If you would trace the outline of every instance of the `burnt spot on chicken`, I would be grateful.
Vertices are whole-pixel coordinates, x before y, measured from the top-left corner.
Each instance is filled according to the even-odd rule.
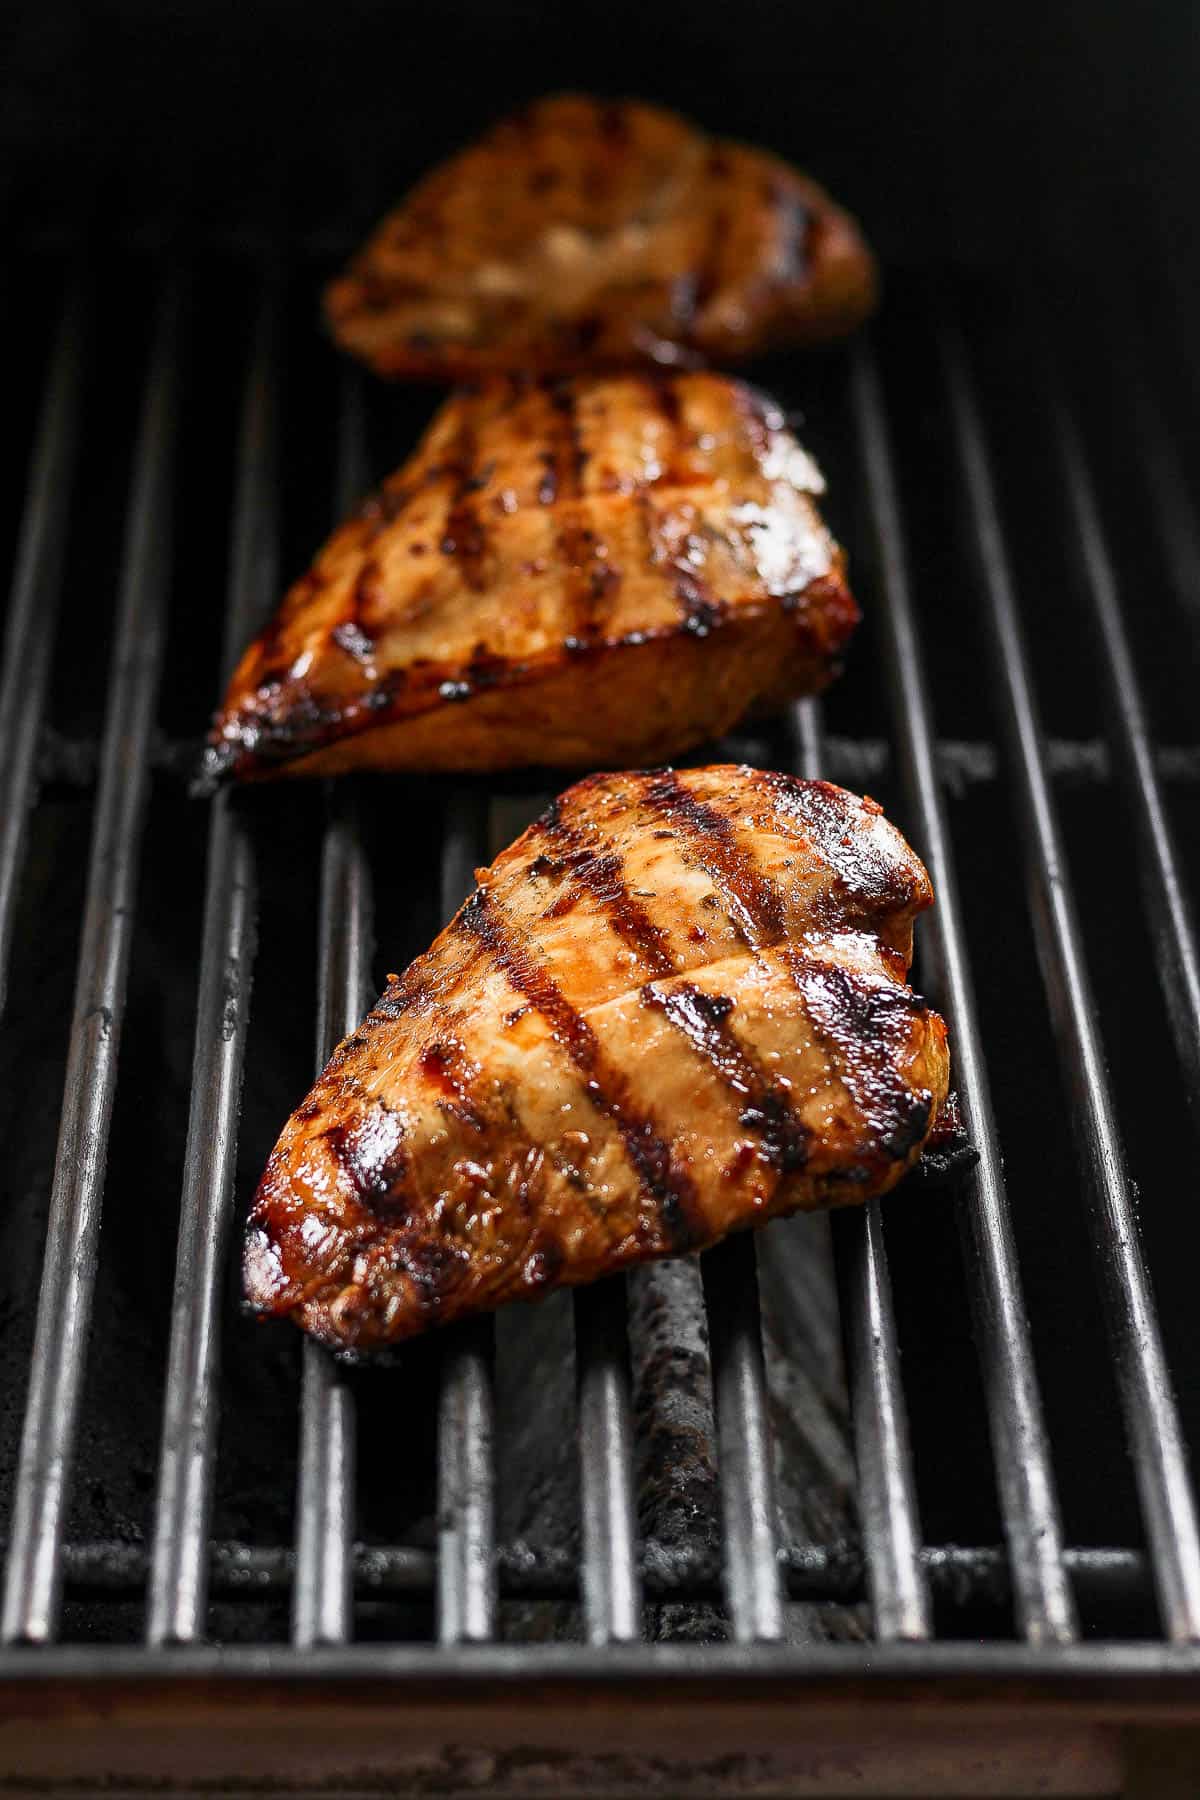
[[[980,1151],[972,1140],[962,1117],[957,1093],[952,1088],[947,1093],[933,1121],[915,1170],[924,1182],[948,1186],[979,1164]]]

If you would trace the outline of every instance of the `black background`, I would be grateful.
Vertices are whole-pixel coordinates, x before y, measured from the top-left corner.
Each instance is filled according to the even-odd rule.
[[[1120,250],[1120,198],[1178,166],[1195,141],[1196,12],[1187,5],[1090,3],[906,6],[741,0],[741,4],[538,3],[389,5],[367,0],[297,7],[280,0],[45,1],[5,9],[2,138],[17,151],[9,170],[35,169],[39,187],[56,159],[72,178],[106,165],[120,171],[134,210],[184,194],[200,203],[236,188],[242,204],[287,172],[291,192],[302,175],[308,203],[345,220],[347,200],[369,207],[373,188],[388,196],[498,112],[559,86],[658,99],[680,106],[715,128],[765,142],[805,163],[818,151],[821,173],[861,210],[889,260],[926,254],[950,230],[957,254],[982,259],[1019,254],[1039,217],[1048,216],[1066,253],[1082,238]],[[1182,214],[1187,182],[1166,181]]]

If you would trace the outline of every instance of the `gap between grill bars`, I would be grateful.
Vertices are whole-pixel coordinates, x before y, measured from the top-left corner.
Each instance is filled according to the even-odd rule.
[[[10,596],[0,695],[0,1020],[4,1013],[8,967],[27,819],[33,795],[39,729],[43,715],[54,630],[58,614],[77,446],[86,313],[81,280],[74,280],[64,301],[38,426]]]

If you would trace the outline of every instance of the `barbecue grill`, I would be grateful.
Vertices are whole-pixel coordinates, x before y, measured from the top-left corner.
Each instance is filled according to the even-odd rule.
[[[17,115],[5,428],[28,478],[4,496],[13,573],[0,694],[1,1428],[7,1518],[0,1650],[0,1768],[15,1792],[937,1795],[1110,1794],[1172,1760],[1185,1793],[1200,1765],[1200,1532],[1187,1441],[1200,1433],[1200,1376],[1192,1327],[1200,967],[1193,668],[1200,519],[1187,484],[1199,371],[1185,297],[1192,249],[1171,232],[1187,210],[1169,186],[1150,203],[1153,144],[1118,187],[1065,155],[1072,131],[1122,118],[1151,143],[1150,107],[1120,88],[1125,33],[1119,10],[1043,26],[1038,45],[1067,44],[1078,78],[1061,92],[1034,218],[1007,238],[999,171],[1060,74],[1052,58],[984,148],[950,148],[973,91],[961,41],[948,46],[938,129],[896,133],[920,207],[909,234],[884,218],[900,182],[886,148],[849,144],[839,112],[853,70],[878,98],[887,45],[872,59],[827,19],[826,60],[809,77],[816,132],[773,140],[825,174],[881,239],[889,272],[887,308],[856,344],[816,358],[781,357],[752,372],[802,418],[867,617],[849,672],[822,702],[720,747],[720,755],[820,774],[877,796],[926,858],[939,903],[918,927],[917,984],[947,1014],[963,1117],[977,1161],[913,1178],[881,1207],[743,1236],[710,1253],[445,1332],[370,1368],[342,1366],[289,1330],[239,1316],[235,1243],[250,1192],[280,1123],[386,972],[404,966],[524,822],[552,779],[289,784],[200,802],[187,794],[200,736],[236,653],[331,524],[408,452],[433,395],[383,388],[338,361],[314,325],[319,283],[433,150],[418,116],[240,182],[246,125],[196,106],[270,10],[225,47],[184,7],[189,57],[139,8],[113,7],[114,41],[71,48],[66,66],[105,75],[94,139],[68,121],[69,101]],[[720,28],[701,18],[695,48],[662,82],[599,49],[595,85],[686,101]],[[1177,32],[1164,15],[1144,47],[1162,99],[1156,154],[1181,153]],[[487,28],[455,104],[448,144],[497,109],[488,98]],[[531,92],[572,74],[556,40],[527,72]],[[118,70],[135,41],[145,102],[113,129],[129,97]],[[317,80],[296,25],[282,84]],[[382,24],[356,9],[342,73]],[[711,96],[706,123],[771,137]],[[1110,201],[1124,253],[1115,268],[1100,225]],[[31,24],[17,66],[37,70],[44,37]]]

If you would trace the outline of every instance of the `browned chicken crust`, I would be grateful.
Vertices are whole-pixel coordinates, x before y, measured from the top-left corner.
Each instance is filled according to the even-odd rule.
[[[432,171],[379,227],[324,300],[336,341],[386,377],[460,379],[517,368],[560,373],[640,363],[682,366],[741,359],[780,342],[815,342],[845,334],[872,309],[876,292],[875,266],[855,224],[818,185],[774,155],[707,135],[656,106],[564,95],[545,99],[495,126],[483,139]]]
[[[329,774],[352,769],[487,770],[524,766],[597,767],[664,761],[727,730],[751,707],[768,708],[827,685],[859,615],[844,579],[844,561],[815,508],[822,480],[774,405],[743,384],[710,374],[498,381],[453,397],[440,410],[413,458],[334,535],[238,665],[209,742],[208,775]]]
[[[856,1203],[889,1190],[917,1158],[948,1093],[945,1024],[906,986],[914,916],[933,900],[926,870],[877,805],[830,785],[739,767],[593,776],[570,789],[489,868],[453,922],[387,991],[359,1029],[341,1045],[274,1149],[250,1214],[244,1260],[245,1293],[261,1314],[287,1315],[331,1346],[371,1349],[482,1310],[669,1254],[701,1249],[732,1231],[795,1210]]]

